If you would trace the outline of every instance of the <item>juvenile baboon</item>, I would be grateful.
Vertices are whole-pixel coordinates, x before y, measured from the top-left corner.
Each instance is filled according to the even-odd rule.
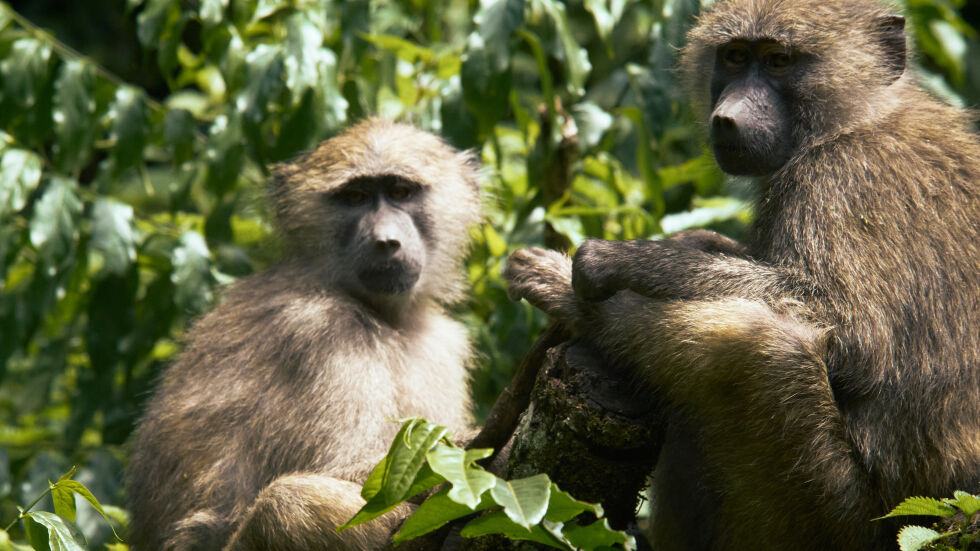
[[[696,104],[704,110],[714,153],[723,171],[750,179],[757,191],[756,218],[744,245],[703,230],[661,241],[585,242],[572,262],[550,251],[526,250],[512,255],[508,268],[512,297],[525,297],[608,352],[634,364],[644,379],[671,403],[670,430],[654,476],[652,530],[656,549],[895,549],[895,526],[872,520],[909,495],[948,496],[956,488],[977,492],[980,478],[980,147],[967,113],[941,103],[922,90],[906,67],[904,19],[873,0],[735,0],[717,2],[700,17],[682,54],[681,70]]]
[[[336,535],[335,528],[361,508],[360,483],[385,453],[399,426],[391,421],[418,414],[461,433],[472,424],[466,369],[472,353],[464,326],[448,317],[443,307],[463,297],[465,276],[461,263],[469,242],[467,228],[479,221],[480,201],[475,160],[431,135],[402,124],[370,119],[327,141],[293,163],[277,166],[270,196],[288,254],[280,263],[231,285],[221,305],[192,325],[179,360],[167,371],[138,428],[128,482],[132,517],[132,545],[135,550],[257,550],[374,549],[384,544],[396,519],[383,518]]]

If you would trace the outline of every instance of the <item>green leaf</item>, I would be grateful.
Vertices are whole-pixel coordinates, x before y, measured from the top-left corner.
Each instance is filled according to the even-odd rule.
[[[561,532],[575,548],[594,549],[602,546],[611,547],[620,544],[626,544],[631,538],[625,532],[614,530],[609,526],[607,519],[598,519],[590,524],[583,526],[573,523],[565,524]]]
[[[58,177],[52,177],[40,199],[36,203],[29,228],[30,242],[38,249],[40,257],[50,266],[56,266],[67,257],[73,249],[78,238],[78,224],[82,209],[82,204],[76,193],[76,185],[74,181]]]
[[[898,542],[901,551],[917,551],[927,544],[944,536],[936,531],[922,526],[910,525],[902,528],[898,534]]]
[[[608,41],[610,33],[615,25],[620,19],[625,8],[626,0],[584,0],[585,7],[593,16],[600,38],[604,41]]]
[[[91,215],[92,233],[89,250],[101,253],[104,263],[105,270],[116,275],[123,275],[136,259],[136,246],[138,240],[135,229],[133,207],[109,198],[101,197],[94,202]]]
[[[568,76],[568,92],[577,98],[584,94],[584,85],[592,69],[587,50],[579,45],[572,35],[567,16],[565,5],[554,0],[539,0],[544,9],[554,21],[560,40]]]
[[[338,527],[338,531],[361,524],[389,511],[416,493],[432,487],[442,481],[442,477],[436,477],[430,467],[423,463],[428,452],[447,432],[446,427],[432,424],[420,418],[411,418],[404,421],[385,458],[371,471],[362,488],[362,496],[367,502],[355,516],[342,526]]]
[[[476,31],[483,40],[491,60],[490,68],[496,73],[504,71],[510,66],[510,54],[509,45],[512,34],[524,24],[524,0],[481,0],[480,8],[474,17]]]
[[[2,157],[0,157],[0,221],[8,215],[19,211],[25,206],[27,199],[37,186],[40,181],[42,169],[42,162],[39,156],[32,152],[23,149],[7,148],[2,150]]]
[[[25,529],[32,547],[40,551],[87,551],[87,546],[84,537],[76,527],[56,514],[45,511],[36,511],[24,515]]]
[[[207,187],[220,197],[232,189],[238,180],[244,160],[244,138],[242,132],[240,117],[236,112],[232,111],[226,115],[219,115],[211,126],[205,154],[208,164]]]
[[[548,506],[545,518],[553,522],[566,522],[585,512],[593,513],[597,517],[601,517],[604,513],[601,505],[589,503],[577,500],[568,493],[561,490],[552,482]]]
[[[175,287],[174,302],[185,311],[195,313],[202,311],[211,301],[211,287],[212,281],[210,269],[211,265],[210,252],[204,239],[199,232],[189,231],[181,235],[179,245],[174,249],[172,259],[173,271],[171,275],[171,280]]]
[[[171,0],[148,0],[137,19],[138,27],[137,32],[140,43],[145,49],[152,49],[159,46],[159,41],[165,30],[168,23],[179,16],[180,4]]]
[[[47,43],[30,38],[22,38],[13,42],[0,65],[0,72],[3,76],[3,86],[4,96],[20,107],[27,109],[32,108],[38,100],[47,79],[52,50]]]
[[[113,146],[110,154],[114,162],[116,175],[125,169],[138,164],[142,162],[143,149],[149,130],[149,124],[147,108],[142,92],[129,86],[124,86],[117,89],[114,101],[109,111],[109,117],[111,121],[110,136]]]
[[[551,483],[547,475],[541,474],[530,477],[509,481],[497,478],[495,486],[490,490],[496,502],[504,507],[504,513],[514,522],[527,529],[539,523],[544,516],[549,502]]]
[[[952,506],[937,499],[926,497],[909,497],[887,514],[874,520],[900,516],[921,515],[937,516],[950,518],[954,516],[957,511]]]
[[[598,146],[604,134],[612,125],[614,121],[612,115],[603,110],[592,102],[585,101],[575,104],[572,108],[572,113],[578,132],[578,143],[581,150],[588,150]]]
[[[172,150],[174,164],[179,165],[190,160],[193,154],[196,136],[195,132],[196,128],[194,116],[187,110],[178,108],[173,108],[168,110],[164,118],[163,127],[164,143]]]
[[[62,66],[55,84],[53,115],[55,140],[53,145],[54,163],[57,168],[69,174],[77,174],[89,160],[92,147],[99,126],[96,116],[97,105],[93,95],[95,83],[94,68],[83,60],[68,60]]]
[[[70,522],[76,521],[76,507],[74,495],[71,490],[63,486],[58,485],[54,485],[51,490],[51,495],[55,513],[59,516]]]
[[[471,508],[475,507],[480,503],[482,494],[495,485],[496,477],[475,464],[476,461],[488,457],[493,453],[493,449],[480,449],[466,450],[453,446],[438,444],[426,456],[428,463],[433,470],[452,484],[452,488],[449,492],[449,497],[455,501]]]
[[[559,549],[572,549],[571,546],[561,541],[553,534],[540,525],[536,524],[530,527],[525,527],[515,522],[502,511],[499,511],[478,517],[469,522],[460,532],[463,537],[472,538],[493,534],[501,534],[510,539],[531,541]]]
[[[416,510],[402,525],[399,531],[394,537],[393,541],[397,544],[436,530],[451,521],[476,512],[484,510],[496,505],[489,493],[484,495],[476,507],[470,507],[454,500],[448,496],[449,488],[443,488],[420,505]]]
[[[943,502],[956,507],[969,517],[980,511],[980,496],[975,496],[964,491],[958,491],[960,490],[954,492],[955,499],[944,499]]]
[[[228,5],[228,0],[202,0],[199,9],[199,16],[202,23],[207,27],[212,27],[222,22],[224,17],[224,11]]]
[[[65,475],[55,483],[52,492],[53,496],[57,492],[65,492],[72,494],[77,494],[87,501],[106,521],[111,527],[115,535],[115,530],[110,519],[110,516],[97,499],[82,483],[68,478],[74,471],[74,467],[70,472]],[[71,507],[72,517],[74,517],[74,496],[70,495],[71,499]],[[74,518],[64,517],[73,522]],[[57,501],[55,506],[57,512]],[[119,538],[118,533],[115,537]]]

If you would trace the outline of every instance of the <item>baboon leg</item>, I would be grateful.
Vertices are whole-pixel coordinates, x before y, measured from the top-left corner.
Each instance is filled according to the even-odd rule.
[[[338,534],[335,529],[351,518],[365,503],[360,494],[360,486],[352,482],[315,474],[295,474],[279,477],[262,490],[224,551],[315,551],[319,550],[342,551],[357,551],[379,549],[385,545],[401,519],[409,512],[406,508],[401,515],[390,513],[368,523],[348,529]]]
[[[168,530],[169,534],[164,547],[165,551],[210,551],[220,547],[230,534],[230,524],[227,517],[218,513],[211,508],[194,512],[183,519],[172,524]]]

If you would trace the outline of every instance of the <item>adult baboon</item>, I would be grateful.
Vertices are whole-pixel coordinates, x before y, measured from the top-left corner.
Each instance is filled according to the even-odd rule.
[[[337,534],[334,529],[361,508],[360,484],[387,449],[399,426],[390,421],[417,414],[461,432],[472,423],[466,369],[472,355],[465,328],[445,314],[444,305],[461,299],[466,283],[461,263],[469,241],[466,229],[479,221],[480,202],[475,160],[435,137],[405,125],[369,119],[291,163],[277,166],[270,196],[289,254],[279,264],[232,284],[220,306],[195,323],[188,334],[186,349],[166,374],[138,428],[129,480],[134,550],[253,550],[374,549],[384,544],[396,519],[383,519]]]
[[[681,68],[693,98],[706,112],[714,156],[725,171],[751,179],[758,192],[755,221],[744,246],[704,230],[665,241],[585,242],[571,262],[550,251],[528,250],[513,254],[508,267],[512,296],[526,298],[611,353],[632,363],[671,404],[671,426],[654,478],[653,536],[658,549],[894,549],[894,526],[869,522],[909,495],[950,495],[955,488],[978,491],[980,472],[980,145],[966,113],[941,103],[922,90],[907,70],[904,19],[872,0],[732,0],[713,4],[690,33]]]

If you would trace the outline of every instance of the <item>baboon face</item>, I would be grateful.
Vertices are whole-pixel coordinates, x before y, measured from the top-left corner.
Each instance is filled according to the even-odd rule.
[[[784,0],[755,0],[750,2],[720,1],[708,9],[688,36],[689,43],[682,54],[681,71],[696,106],[703,110],[713,151],[722,169],[732,175],[769,176],[785,165],[797,152],[871,120],[891,108],[886,89],[904,74],[907,59],[903,17],[889,12],[888,6],[856,0],[823,0],[819,2],[791,2]]]
[[[798,56],[777,42],[736,40],[718,47],[711,86],[712,110],[710,117],[710,140],[716,158],[723,171],[737,175],[763,175],[773,173],[786,162],[795,148],[788,104],[791,100],[789,83],[794,81]]]
[[[471,154],[458,151],[435,136],[408,125],[371,118],[326,141],[292,162],[277,165],[270,192],[279,229],[292,257],[310,270],[325,287],[351,295],[381,309],[432,296],[449,303],[457,300],[465,288],[465,272],[459,270],[470,240],[467,229],[480,220],[480,200],[476,162]]]
[[[334,221],[338,230],[335,234],[337,257],[348,259],[351,264],[345,284],[353,294],[381,295],[398,295],[410,292],[419,279],[426,262],[426,249],[425,236],[429,233],[424,209],[426,189],[415,182],[393,175],[356,178],[334,191],[326,193],[324,199],[335,214]]]

